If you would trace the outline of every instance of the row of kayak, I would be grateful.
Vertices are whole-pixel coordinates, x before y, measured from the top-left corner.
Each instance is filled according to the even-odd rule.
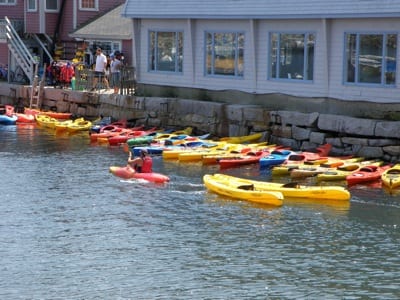
[[[63,132],[74,133],[82,131],[89,131],[93,124],[90,120],[86,120],[83,118],[61,120],[43,114],[39,114],[35,116],[35,118],[38,125],[44,128],[54,129],[58,133]]]
[[[14,107],[10,105],[0,105],[0,124],[5,125],[15,125],[19,123],[36,123],[36,115],[45,115],[58,120],[63,120],[70,119],[72,113],[63,113],[51,111],[42,111],[37,109],[27,108],[24,109],[24,113],[19,113],[15,112]]]
[[[319,201],[349,201],[351,197],[350,192],[344,186],[336,185],[327,186],[327,185],[316,186],[303,185],[296,182],[285,183],[287,184],[271,182],[252,180],[218,173],[216,174],[207,174],[203,176],[203,182],[208,190],[220,195],[242,200],[277,206],[281,206],[284,202],[284,200],[289,198],[296,199],[311,199]],[[355,171],[347,177],[348,182],[355,184],[379,181],[385,186],[393,189],[400,187],[400,163],[393,166],[387,165],[382,167],[376,166],[372,169],[370,165],[362,167],[357,171]]]

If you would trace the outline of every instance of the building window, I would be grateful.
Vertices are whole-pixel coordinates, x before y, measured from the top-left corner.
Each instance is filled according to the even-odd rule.
[[[0,5],[12,5],[16,4],[16,0],[0,0]]]
[[[45,10],[48,11],[58,11],[59,9],[59,0],[45,0],[45,5],[46,3]]]
[[[207,32],[206,35],[206,71],[206,75],[219,75],[230,76],[243,77],[244,63],[244,33],[217,33]]]
[[[314,53],[315,35],[310,33],[302,34],[278,33],[272,33],[270,36],[271,55],[270,60],[270,78],[277,79],[302,80],[313,80]]]
[[[98,10],[98,0],[80,0],[79,3],[79,9],[82,10]]]
[[[386,85],[394,85],[396,81],[396,64],[397,34],[352,34],[345,34],[345,56],[345,82],[350,83],[360,83]]]
[[[148,65],[150,71],[161,71],[181,73],[182,72],[183,58],[183,32],[151,31],[149,33],[149,67]]]
[[[27,11],[36,11],[37,9],[37,0],[28,0],[27,3]]]

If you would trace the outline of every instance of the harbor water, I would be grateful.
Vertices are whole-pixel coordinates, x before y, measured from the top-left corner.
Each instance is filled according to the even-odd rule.
[[[154,157],[153,170],[170,176],[171,180],[168,184],[162,185],[139,181],[120,180],[108,172],[109,165],[125,165],[128,156],[123,148],[91,145],[87,133],[57,136],[52,132],[30,125],[0,126],[0,166],[1,170],[0,223],[0,299],[400,299],[400,195],[386,191],[378,186],[357,186],[350,189],[352,196],[350,203],[320,203],[313,201],[287,201],[282,207],[276,208],[220,197],[206,191],[202,182],[202,174],[219,172],[218,167],[206,167],[196,163],[164,162],[161,157]],[[266,180],[274,180],[268,172],[260,172],[257,166],[228,170],[229,174]]]

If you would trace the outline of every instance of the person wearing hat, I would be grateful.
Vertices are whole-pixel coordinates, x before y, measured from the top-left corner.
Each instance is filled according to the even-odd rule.
[[[119,90],[120,82],[120,70],[122,66],[122,64],[117,55],[120,52],[115,52],[110,55],[111,62],[110,63],[110,71],[111,75],[110,80],[110,85],[114,90],[114,94],[118,94]]]
[[[128,162],[128,166],[136,172],[141,173],[152,173],[152,160],[151,156],[148,155],[148,150],[144,149],[140,151],[140,156],[135,158],[132,158],[132,153],[130,150],[129,155]]]

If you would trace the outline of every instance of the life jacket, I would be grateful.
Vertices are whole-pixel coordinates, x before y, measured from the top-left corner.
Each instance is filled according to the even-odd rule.
[[[61,70],[60,78],[62,82],[70,83],[72,78],[74,75],[74,69],[73,67],[69,65],[66,65],[62,67]]]
[[[152,171],[152,158],[147,156],[146,155],[143,159],[143,164],[141,170],[142,173],[151,173]]]

